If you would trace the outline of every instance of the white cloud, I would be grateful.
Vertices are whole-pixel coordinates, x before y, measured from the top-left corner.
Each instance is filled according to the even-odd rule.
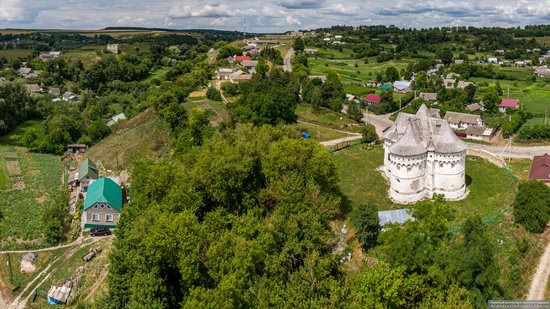
[[[6,21],[10,22],[15,21],[22,21],[27,19],[23,5],[20,0],[0,0],[0,21]]]
[[[302,25],[302,21],[301,23],[300,20],[297,19],[292,16],[287,16],[285,20],[286,20],[286,21],[289,25],[298,26]]]

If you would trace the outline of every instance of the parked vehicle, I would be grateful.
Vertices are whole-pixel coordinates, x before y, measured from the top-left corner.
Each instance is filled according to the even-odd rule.
[[[94,227],[90,229],[90,235],[93,236],[100,236],[111,235],[111,231],[109,228],[103,227]]]

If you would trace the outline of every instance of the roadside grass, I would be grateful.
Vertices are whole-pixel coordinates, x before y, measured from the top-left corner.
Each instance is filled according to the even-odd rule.
[[[26,131],[33,128],[40,129],[42,124],[42,120],[29,120],[19,125],[12,131],[0,137],[0,145],[2,144],[7,145],[24,146],[21,140]]]
[[[99,168],[103,167],[105,170],[118,171],[129,169],[134,161],[159,158],[166,154],[169,142],[169,127],[156,113],[151,107],[139,115],[129,120],[118,125],[110,135],[89,149],[84,155],[95,162]]]
[[[532,161],[531,159],[517,159],[513,158],[510,162],[507,162],[508,167],[512,170],[513,174],[517,176],[520,181],[524,181],[528,180],[529,173]]]
[[[51,195],[60,189],[62,171],[63,173],[62,163],[59,157],[45,154],[31,153],[25,148],[0,145],[0,156],[7,152],[17,152],[18,160],[21,171],[21,179],[24,184],[24,188],[8,190],[0,190],[0,211],[4,217],[0,222],[0,248],[7,249],[39,247],[43,245],[42,232],[42,212],[43,206]],[[13,181],[10,177],[7,181]]]
[[[383,148],[379,146],[367,146],[363,145],[342,150],[335,153],[334,157],[339,168],[340,181],[341,189],[350,201],[352,207],[357,207],[362,204],[369,203],[374,205],[380,210],[384,210],[414,207],[414,205],[400,205],[391,201],[388,196],[389,185],[378,170],[383,164]],[[468,156],[466,163],[466,172],[469,195],[463,201],[449,202],[455,211],[454,224],[459,224],[470,215],[477,214],[486,219],[497,213],[512,203],[515,193],[515,183],[511,176],[496,166],[480,158]]]
[[[10,60],[21,57],[25,57],[29,56],[32,52],[32,50],[26,49],[9,49],[5,50],[0,50],[0,57],[5,57],[9,60]]]
[[[321,108],[318,112],[314,111],[313,107],[309,104],[302,104],[297,105],[296,113],[298,116],[298,120],[336,129],[353,132],[357,130],[358,126],[357,122],[349,118],[344,114],[336,112],[326,108]]]
[[[297,130],[298,133],[302,132],[306,132],[310,134],[310,138],[315,141],[319,142],[332,140],[351,136],[351,135],[339,132],[329,128],[311,124],[305,123],[298,123],[294,124],[289,124],[288,126]]]

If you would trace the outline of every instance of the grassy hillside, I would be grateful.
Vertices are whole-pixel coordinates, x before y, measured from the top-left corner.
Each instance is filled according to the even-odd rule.
[[[169,129],[166,123],[157,115],[153,109],[148,110],[124,123],[120,124],[110,135],[99,143],[93,146],[85,155],[91,159],[102,168],[107,170],[118,171],[129,169],[132,163],[137,160],[150,159],[158,158],[167,152],[167,146],[169,142]]]

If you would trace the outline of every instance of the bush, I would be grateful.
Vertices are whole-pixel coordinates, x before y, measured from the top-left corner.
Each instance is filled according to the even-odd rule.
[[[222,101],[222,98],[220,93],[219,90],[216,89],[212,87],[209,87],[206,94],[206,97],[211,100],[216,101]]]
[[[232,96],[237,95],[240,93],[239,85],[227,82],[222,84],[221,89],[227,94]]]
[[[356,121],[360,121],[362,119],[363,115],[363,114],[358,104],[352,101],[350,102],[349,102],[347,111],[348,117]]]
[[[513,212],[515,221],[523,225],[528,232],[537,233],[542,233],[546,225],[550,219],[550,188],[542,182],[537,180],[529,180],[519,185],[519,191],[515,199]]]
[[[375,129],[374,125],[373,125],[369,123],[365,127],[361,128],[362,138],[362,142],[367,144],[376,143],[378,142],[378,136]]]

